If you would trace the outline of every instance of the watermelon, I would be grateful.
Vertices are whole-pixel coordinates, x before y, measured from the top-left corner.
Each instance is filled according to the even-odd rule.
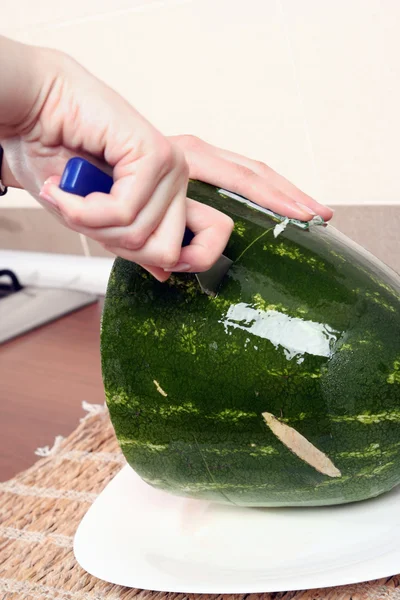
[[[103,379],[110,416],[126,461],[148,484],[177,495],[242,506],[262,507],[331,505],[363,500],[387,492],[400,482],[400,279],[392,270],[330,226],[316,219],[310,225],[282,219],[266,210],[251,206],[240,198],[206,184],[192,181],[187,195],[230,215],[236,224],[224,254],[234,261],[215,298],[202,293],[194,274],[173,274],[165,284],[157,281],[139,266],[118,257],[111,272],[102,321],[101,344]]]

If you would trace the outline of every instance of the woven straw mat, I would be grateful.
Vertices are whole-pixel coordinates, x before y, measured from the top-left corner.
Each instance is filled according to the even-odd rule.
[[[120,452],[105,407],[88,405],[88,414],[73,433],[66,439],[58,438],[53,450],[41,449],[39,455],[44,456],[34,466],[7,482],[0,484],[0,600],[112,600],[117,599],[134,600],[212,600],[218,596],[192,595],[165,593],[119,587],[94,578],[82,570],[75,560],[72,548],[73,536],[81,519],[93,501],[125,463]],[[372,600],[400,599],[400,575],[363,584],[306,591],[267,594],[243,594],[232,596],[219,596],[220,600]]]

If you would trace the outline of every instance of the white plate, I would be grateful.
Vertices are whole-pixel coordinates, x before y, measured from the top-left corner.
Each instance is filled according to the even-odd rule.
[[[243,593],[284,591],[349,584],[393,575],[400,572],[400,487],[390,493],[366,502],[327,508],[279,509],[243,509],[172,496],[148,485],[127,465],[110,483],[91,507],[79,526],[74,543],[75,555],[80,565],[89,573],[106,581],[124,586],[170,592],[197,593]]]

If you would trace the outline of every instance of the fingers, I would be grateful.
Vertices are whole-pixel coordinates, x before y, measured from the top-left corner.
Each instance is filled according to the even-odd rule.
[[[235,153],[225,150],[213,147],[213,152],[220,157],[250,169],[267,181],[273,186],[285,194],[300,206],[304,206],[322,217],[327,221],[331,219],[333,215],[333,211],[328,207],[321,204],[308,195],[303,192],[281,175],[276,172],[263,162],[253,160]]]
[[[134,165],[136,171],[117,180],[112,187],[110,194],[95,192],[83,198],[79,196],[65,192],[52,182],[52,178],[46,181],[40,193],[41,197],[46,200],[53,200],[63,215],[65,220],[73,227],[99,228],[104,227],[120,227],[131,225],[140,211],[147,203],[152,196],[159,183],[159,174],[156,169],[157,163],[146,157]],[[165,200],[166,206],[169,197]]]
[[[147,265],[139,265],[141,266],[157,279],[158,281],[162,282],[166,281],[169,277],[171,273],[172,272],[168,272],[163,269],[159,267],[154,267]]]
[[[175,136],[170,139],[183,149],[189,166],[189,174],[191,178],[201,180],[237,193],[262,206],[268,208],[281,215],[302,220],[310,220],[316,213],[328,221],[334,213],[331,209],[320,204],[262,162],[253,160],[232,152],[215,147],[193,136]]]
[[[119,245],[104,244],[105,248],[114,253],[128,260],[151,267],[158,267],[169,270],[178,262],[181,251],[181,246],[185,225],[185,201],[183,189],[181,190],[170,205],[162,221],[159,226],[140,249],[135,250],[131,250]]]
[[[189,176],[237,193],[264,207],[291,218],[309,220],[317,213],[327,220],[332,217],[332,211],[321,205],[264,164],[212,146],[189,136],[177,138],[175,149],[166,158],[164,145],[161,158],[156,153],[143,155],[127,165],[120,164],[113,172],[118,174],[110,194],[94,193],[84,198],[64,192],[58,188],[59,178],[50,178],[44,185],[41,194],[42,198],[53,203],[71,228],[98,241],[112,252],[126,259],[140,264],[159,280],[164,282],[172,271],[201,272],[209,269],[223,252],[233,228],[233,222],[229,217],[210,207],[186,198],[187,181]],[[196,235],[189,246],[181,248],[185,223]],[[185,157],[180,150],[183,145]]]
[[[179,259],[179,263],[173,267],[172,271],[177,272],[181,271],[188,272],[200,272],[208,270],[217,260],[224,250],[226,246],[233,228],[233,222],[231,218],[224,214],[208,206],[192,200],[187,199],[186,206],[186,221],[189,228],[195,235],[190,245],[182,248]]]
[[[241,195],[259,205],[267,208],[279,214],[295,219],[307,221],[313,218],[314,213],[304,207],[300,206],[291,198],[284,193],[268,183],[261,177],[248,168],[228,161],[215,155],[200,155],[196,157],[196,179],[203,179],[202,175],[207,173],[207,181],[213,184]],[[189,158],[189,168],[191,167]]]
[[[183,248],[179,247],[182,241],[185,222],[185,216],[170,210],[158,229],[143,248],[137,252],[114,246],[104,246],[110,251],[126,259],[141,264],[160,281],[165,281],[169,276],[171,272],[200,272],[208,270],[217,260],[224,250],[226,246],[233,228],[233,221],[229,217],[206,205],[187,199],[186,204],[186,224],[195,235],[190,245]],[[173,240],[174,243],[178,242],[178,246],[171,246],[171,242],[167,242],[168,236],[179,228],[179,236]],[[160,248],[164,245],[164,251],[160,254]],[[168,247],[168,256],[164,253]],[[156,239],[161,243],[157,246]],[[163,270],[157,267],[164,266]],[[165,243],[161,244],[162,239]]]
[[[141,264],[140,266],[146,270],[156,279],[161,282],[165,282],[169,277],[171,273],[166,271],[159,267],[155,267],[147,265]],[[109,247],[106,247],[109,251],[127,260],[131,260],[129,255],[129,251],[127,251],[121,248],[117,248],[113,249]]]
[[[103,244],[114,247],[121,247],[127,250],[138,250],[143,247],[146,241],[157,228],[160,224],[168,208],[166,200],[171,197],[173,198],[178,195],[183,203],[185,203],[187,182],[187,170],[185,169],[178,172],[174,171],[170,173],[161,181],[146,205],[138,214],[132,223],[125,227],[107,227],[95,228],[79,227],[79,232]]]

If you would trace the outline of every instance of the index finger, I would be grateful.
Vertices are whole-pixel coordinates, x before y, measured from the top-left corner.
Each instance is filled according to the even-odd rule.
[[[187,265],[184,271],[200,272],[208,270],[214,264],[225,249],[234,225],[231,218],[211,207],[187,198],[186,207],[186,222],[189,229],[194,233],[194,237],[189,246],[182,248],[178,263]]]

